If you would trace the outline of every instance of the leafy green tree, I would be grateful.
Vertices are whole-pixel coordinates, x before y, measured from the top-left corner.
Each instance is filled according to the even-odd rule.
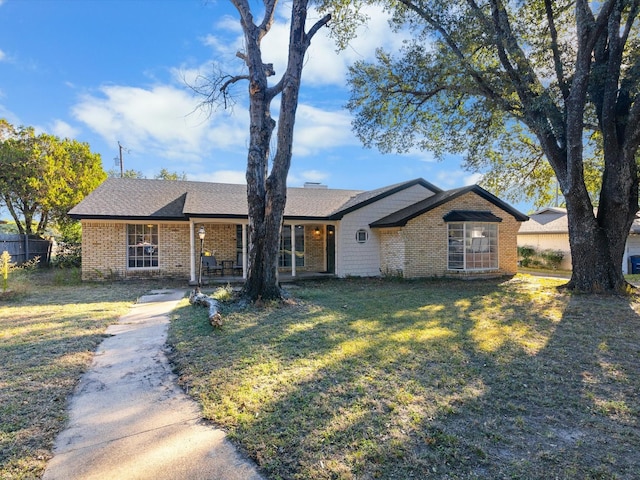
[[[20,234],[42,235],[50,224],[69,222],[66,212],[78,203],[106,178],[99,154],[92,153],[88,144],[44,134],[36,135],[32,127],[15,128],[4,119],[0,119],[0,198],[16,223]]]
[[[166,169],[167,168],[162,168],[158,174],[154,176],[155,179],[172,180],[187,180],[187,176],[185,172],[179,174],[176,172],[172,172]]]
[[[125,169],[122,173],[118,170],[114,169],[111,169],[106,172],[108,177],[117,178],[135,178],[142,179],[146,178],[142,172],[132,169]]]
[[[131,178],[142,179],[146,178],[144,174],[140,171],[132,169],[123,170],[122,175],[119,170],[111,169],[107,171],[108,177],[119,178]],[[187,176],[185,172],[180,173],[172,172],[165,168],[162,168],[159,173],[154,176],[154,179],[173,180],[187,180]]]
[[[393,12],[395,26],[412,30],[413,37],[396,56],[380,50],[375,63],[358,62],[351,71],[352,96],[348,106],[356,113],[355,130],[365,144],[385,150],[406,151],[416,146],[442,155],[445,151],[464,153],[467,167],[474,169],[493,168],[488,183],[502,192],[515,186],[530,196],[545,188],[548,202],[554,177],[567,205],[573,272],[568,287],[587,292],[622,291],[628,288],[621,271],[626,238],[638,207],[638,178],[636,161],[640,136],[640,42],[637,19],[640,0],[607,0],[602,2],[534,0],[527,2],[505,2],[501,0],[400,0],[386,3]]]

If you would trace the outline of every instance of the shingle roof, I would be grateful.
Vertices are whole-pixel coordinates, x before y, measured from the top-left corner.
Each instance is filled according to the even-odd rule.
[[[115,178],[109,178],[68,213],[74,218],[99,219],[136,219],[183,220],[189,217],[228,218],[246,218],[248,214],[246,190],[246,185],[185,181]],[[294,219],[326,219],[335,215],[342,216],[348,209],[361,207],[372,199],[377,199],[392,191],[412,186],[416,182],[407,182],[370,192],[358,190],[326,189],[322,188],[288,188],[287,193],[287,202],[284,217]]]
[[[246,218],[248,214],[245,185],[186,181],[172,181],[162,180],[109,178],[68,213],[71,217],[81,219],[124,219],[185,220],[190,217],[213,218]],[[285,215],[287,219],[332,220],[340,219],[346,214],[393,194],[414,186],[419,185],[435,193],[435,195],[392,214],[371,224],[372,227],[396,226],[405,224],[410,219],[468,192],[473,192],[493,203],[520,221],[525,221],[527,217],[477,185],[444,191],[421,178],[408,181],[369,191],[316,188],[288,188]]]
[[[517,220],[524,222],[528,217],[501,200],[489,192],[477,185],[472,185],[465,187],[446,191],[442,191],[426,199],[405,208],[372,223],[369,227],[376,228],[404,226],[410,220],[437,207],[453,200],[467,193],[473,192],[481,197],[497,206],[512,216]]]
[[[183,211],[187,190],[187,183],[196,188],[198,182],[109,178],[92,192],[79,204],[70,210],[69,215],[74,218],[114,218],[133,219],[152,218],[160,220],[183,219],[184,215]]]
[[[522,224],[519,230],[518,234],[534,234],[543,233],[564,234],[568,233],[568,225],[566,209],[556,208],[546,208],[530,215],[530,220]]]

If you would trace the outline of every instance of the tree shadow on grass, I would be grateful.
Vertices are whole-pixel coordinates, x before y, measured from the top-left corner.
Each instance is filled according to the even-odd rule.
[[[294,307],[259,310],[228,315],[226,328],[215,333],[182,321],[171,328],[197,330],[175,333],[173,360],[179,364],[182,381],[203,403],[206,416],[225,428],[270,478],[630,478],[639,466],[632,452],[638,450],[638,317],[625,298],[568,296],[548,289],[529,291],[517,282],[472,284],[453,282],[337,282],[323,292],[310,286],[298,292],[302,302]]]
[[[604,296],[561,295],[562,309],[560,318],[554,321],[548,339],[539,351],[516,353],[508,362],[500,361],[501,353],[475,349],[468,351],[470,359],[478,364],[486,390],[485,394],[461,406],[456,415],[438,419],[437,426],[463,440],[460,444],[465,450],[481,452],[481,461],[462,470],[464,475],[497,478],[517,476],[523,478],[636,478],[640,468],[640,457],[636,454],[640,449],[640,428],[638,424],[640,380],[639,354],[640,350],[640,319],[628,298]],[[472,322],[467,322],[465,329],[470,334],[475,328]],[[543,323],[545,319],[535,316],[532,321]]]

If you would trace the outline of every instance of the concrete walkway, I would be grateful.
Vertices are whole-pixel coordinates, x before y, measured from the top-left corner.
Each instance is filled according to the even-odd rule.
[[[43,476],[43,480],[115,479],[122,480],[137,479],[171,480],[182,479],[258,480],[262,478],[251,463],[240,456],[222,432],[202,422],[199,407],[178,387],[164,352],[170,313],[185,294],[185,290],[158,290],[142,297],[130,312],[107,330],[108,337],[99,346],[91,368],[82,378],[70,403],[69,425],[57,438],[54,449],[54,455]]]

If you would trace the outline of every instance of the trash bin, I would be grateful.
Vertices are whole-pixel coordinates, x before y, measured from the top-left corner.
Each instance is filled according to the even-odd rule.
[[[629,256],[629,258],[631,266],[631,274],[640,274],[640,255]]]

